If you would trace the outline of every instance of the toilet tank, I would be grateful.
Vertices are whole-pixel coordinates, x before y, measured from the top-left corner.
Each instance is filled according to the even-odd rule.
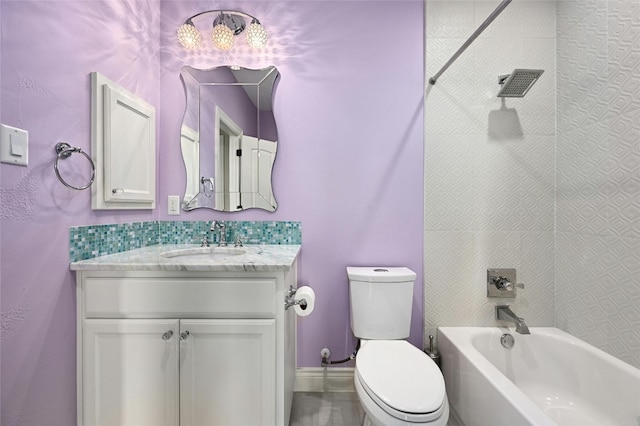
[[[379,340],[405,339],[409,337],[410,331],[413,291],[416,273],[405,267],[347,267],[347,273],[349,280],[349,285],[351,316],[351,326],[354,336],[362,339]]]

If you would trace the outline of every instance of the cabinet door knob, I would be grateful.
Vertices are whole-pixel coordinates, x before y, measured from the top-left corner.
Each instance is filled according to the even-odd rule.
[[[189,330],[184,332],[180,334],[180,339],[183,340],[187,340],[187,339],[190,334]]]
[[[169,330],[162,334],[162,339],[166,341],[170,339],[173,335],[173,331],[171,330]]]

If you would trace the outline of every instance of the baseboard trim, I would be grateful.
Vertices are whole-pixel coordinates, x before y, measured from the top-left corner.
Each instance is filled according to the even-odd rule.
[[[294,391],[299,392],[354,392],[355,390],[353,379],[354,377],[354,368],[333,368],[310,367],[306,368],[297,368]]]

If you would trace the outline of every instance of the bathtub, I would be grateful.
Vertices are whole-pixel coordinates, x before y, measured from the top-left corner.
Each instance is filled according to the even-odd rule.
[[[617,425],[640,426],[640,370],[556,328],[530,327],[531,335],[520,335],[512,328],[486,327],[441,327],[438,331],[438,342],[447,392],[454,419],[467,426],[561,425],[588,426]],[[514,336],[515,344],[511,349],[505,349],[499,340],[505,332]]]

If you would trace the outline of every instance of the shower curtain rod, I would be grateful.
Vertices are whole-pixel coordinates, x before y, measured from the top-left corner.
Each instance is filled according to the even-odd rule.
[[[498,6],[465,42],[444,66],[434,76],[429,79],[429,84],[434,85],[437,80],[448,68],[473,42],[491,23],[508,5],[513,0],[503,0]]]

